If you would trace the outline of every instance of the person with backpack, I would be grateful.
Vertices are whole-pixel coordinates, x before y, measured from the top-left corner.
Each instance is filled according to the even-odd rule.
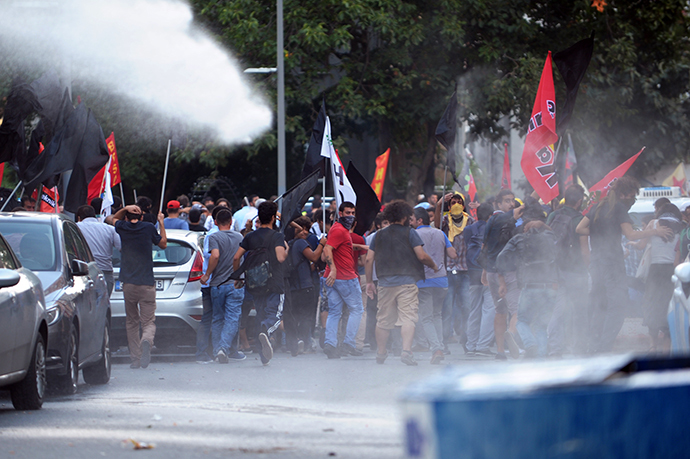
[[[333,224],[328,233],[327,245],[324,249],[324,256],[328,266],[324,274],[328,301],[328,314],[326,325],[324,352],[329,359],[340,358],[341,352],[338,347],[338,329],[344,303],[350,312],[341,349],[344,353],[356,356],[361,356],[362,352],[356,349],[355,337],[358,331],[363,311],[362,296],[359,278],[354,262],[353,245],[349,229],[353,227],[355,220],[355,204],[345,201],[339,206],[338,221]]]
[[[283,270],[282,266],[287,258],[288,252],[284,236],[273,229],[277,218],[278,205],[272,201],[263,201],[258,208],[258,215],[259,227],[245,236],[233,259],[233,265],[236,275],[244,274],[244,280],[237,280],[235,287],[239,288],[244,284],[253,297],[257,324],[256,337],[260,345],[260,357],[263,364],[267,366],[273,355],[273,350],[269,338],[278,328],[280,324],[283,310],[285,289]]]
[[[236,288],[231,277],[233,272],[233,258],[239,247],[242,237],[239,233],[231,230],[232,220],[232,214],[228,209],[223,209],[217,213],[214,223],[218,226],[218,230],[208,236],[208,250],[210,254],[208,265],[201,279],[202,284],[209,283],[211,296],[213,314],[211,330],[211,340],[213,348],[213,354],[219,363],[225,364],[232,360],[240,361],[246,358],[244,354],[235,347],[234,343],[238,331],[242,305],[244,298],[244,287]]]
[[[466,344],[468,355],[474,355],[494,357],[495,353],[489,350],[494,340],[494,326],[495,308],[491,298],[489,288],[481,283],[483,269],[479,262],[479,256],[481,252],[486,226],[494,210],[492,204],[484,203],[477,208],[477,221],[465,229],[463,235],[467,249],[467,262],[470,285],[469,289],[470,297],[470,303],[467,320],[467,340]]]
[[[653,236],[667,238],[673,234],[673,230],[663,226],[642,231],[634,231],[628,211],[635,201],[640,186],[633,177],[623,176],[614,182],[606,197],[590,209],[577,226],[576,230],[578,234],[589,237],[589,244],[591,248],[590,263],[590,272],[592,283],[590,295],[592,300],[590,320],[591,346],[590,351],[595,353],[610,352],[625,320],[629,298],[627,288],[623,249],[621,242],[623,234],[630,242]]]
[[[555,302],[558,285],[558,273],[556,267],[556,236],[544,222],[545,217],[540,205],[536,202],[526,206],[523,219],[524,231],[510,239],[497,257],[496,266],[499,272],[509,272],[517,267],[518,279],[521,290],[519,298],[516,328],[525,348],[527,358],[542,357],[547,356],[547,328]]]
[[[284,327],[286,335],[286,344],[293,357],[303,353],[306,345],[311,346],[311,329],[314,323],[316,314],[316,297],[314,293],[318,285],[314,281],[310,264],[318,261],[326,244],[325,234],[320,238],[314,251],[307,241],[312,223],[309,217],[301,216],[293,221],[297,226],[294,238],[289,244],[288,257],[286,261],[285,274],[290,289],[289,302],[284,315]]]
[[[514,338],[517,324],[518,304],[520,292],[517,282],[515,269],[498,273],[495,260],[516,231],[516,224],[524,210],[523,206],[516,207],[514,193],[508,189],[503,189],[497,195],[495,201],[496,210],[486,225],[482,251],[480,260],[484,270],[482,274],[482,284],[488,285],[495,306],[494,329],[497,349],[496,360],[506,360],[505,347],[507,337],[512,358],[519,358],[519,349]]]
[[[581,240],[575,229],[584,216],[580,211],[584,198],[584,189],[578,185],[572,185],[566,189],[564,196],[564,206],[550,214],[546,222],[556,236],[558,279],[559,288],[556,297],[556,304],[548,329],[549,356],[560,356],[566,351],[568,342],[572,343],[572,351],[576,354],[583,354],[587,352],[588,332],[588,310],[589,302],[582,294],[588,289],[588,278],[587,267],[583,257]]]

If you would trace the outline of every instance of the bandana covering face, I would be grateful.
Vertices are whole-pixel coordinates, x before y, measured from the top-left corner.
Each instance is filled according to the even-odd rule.
[[[449,227],[448,234],[448,238],[452,244],[455,237],[462,234],[464,230],[468,220],[468,215],[464,212],[464,208],[463,204],[458,203],[451,205],[450,212]]]
[[[348,230],[350,230],[353,225],[355,220],[355,216],[341,216],[340,218],[339,216],[339,221],[343,227],[344,227]]]

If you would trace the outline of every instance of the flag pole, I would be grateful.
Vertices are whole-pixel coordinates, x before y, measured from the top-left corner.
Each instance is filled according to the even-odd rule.
[[[171,139],[169,139],[167,149],[165,165],[163,181],[161,196],[159,208],[159,213],[161,213],[163,208],[165,188],[167,177],[168,168],[169,160],[171,145]]]
[[[324,173],[322,180],[322,215],[323,229],[322,234],[326,234],[326,210],[325,206],[326,188],[326,176]]]
[[[446,160],[446,165],[444,169],[444,179],[442,197],[442,204],[440,216],[440,223],[442,227],[443,219],[443,215],[445,203],[446,186],[447,174],[448,167],[448,163]],[[442,228],[437,228],[440,229]]]
[[[121,193],[122,203],[123,208],[125,205],[125,199],[123,187],[121,180],[119,184],[119,185]]]
[[[23,182],[20,180],[12,192],[9,196],[5,201],[1,209],[0,208],[0,212],[4,210],[7,205],[7,204],[12,198],[16,192],[19,187],[20,186],[21,186]]]

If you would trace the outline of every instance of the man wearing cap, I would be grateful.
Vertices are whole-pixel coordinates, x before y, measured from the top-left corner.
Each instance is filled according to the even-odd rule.
[[[180,214],[180,202],[176,200],[172,200],[168,202],[167,207],[168,217],[164,219],[164,224],[167,229],[176,229],[189,230],[189,226],[187,222],[179,218]]]

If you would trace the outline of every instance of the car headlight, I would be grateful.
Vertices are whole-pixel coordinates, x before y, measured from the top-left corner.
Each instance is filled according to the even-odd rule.
[[[48,321],[48,325],[52,325],[58,321],[60,317],[60,308],[56,306],[48,310],[47,311]]]

